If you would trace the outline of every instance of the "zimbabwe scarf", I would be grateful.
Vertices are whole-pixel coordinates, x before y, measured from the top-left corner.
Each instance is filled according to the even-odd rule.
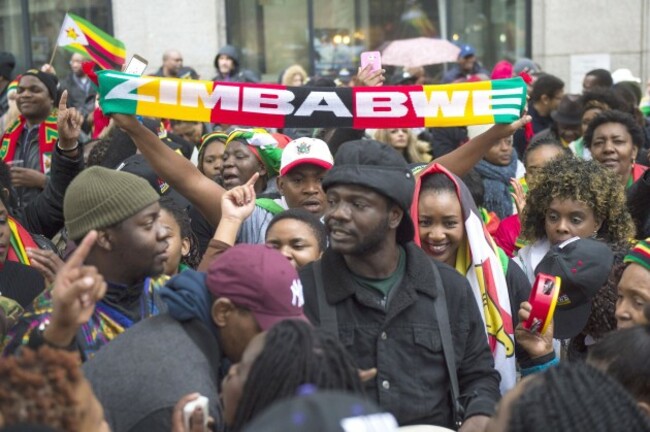
[[[441,85],[320,88],[192,80],[130,75],[114,71],[99,71],[98,76],[101,108],[105,114],[118,113],[180,120],[278,128],[318,128],[322,127],[375,128],[403,128],[456,126],[498,123],[511,123],[520,117],[526,102],[526,83],[519,77],[510,79]]]
[[[57,114],[55,109],[47,119],[39,125],[38,133],[40,168],[41,172],[48,174],[50,169],[53,148],[58,138],[57,119]],[[16,120],[5,132],[2,138],[2,143],[0,147],[0,158],[5,161],[13,161],[15,156],[17,145],[22,132],[26,125],[26,120],[21,114]]]
[[[468,189],[457,177],[440,165],[431,164],[416,172],[416,184],[411,212],[415,228],[415,243],[421,246],[419,232],[418,215],[419,197],[423,177],[441,172],[454,182],[461,206],[465,232],[465,240],[458,249],[455,266],[458,272],[465,275],[471,286],[485,325],[489,344],[495,361],[495,367],[501,375],[501,382],[500,386],[502,394],[513,387],[516,382],[516,368],[514,344],[514,328],[511,307],[505,275],[507,268],[507,255],[497,247],[484,224]]]

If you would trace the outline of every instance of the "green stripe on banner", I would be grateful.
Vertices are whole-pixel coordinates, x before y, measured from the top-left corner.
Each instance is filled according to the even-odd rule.
[[[507,79],[505,80],[496,80],[492,81],[493,97],[492,105],[495,110],[499,110],[494,115],[495,123],[505,123],[512,122],[514,118],[520,117],[523,111],[522,108],[526,105],[527,88],[526,84],[520,79]]]
[[[137,94],[137,87],[133,85],[129,86],[126,82],[138,83],[134,78],[141,78],[136,76],[127,74],[109,71],[102,71],[97,74],[105,79],[99,79],[100,104],[104,113],[108,113],[137,114],[137,107],[138,103]],[[107,95],[114,96],[109,99],[105,99]]]

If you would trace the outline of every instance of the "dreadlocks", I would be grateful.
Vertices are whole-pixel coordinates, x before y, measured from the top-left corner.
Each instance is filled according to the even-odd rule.
[[[332,389],[347,391],[359,394],[363,393],[361,382],[355,364],[351,357],[335,337],[315,329],[305,322],[296,320],[286,320],[277,324],[268,331],[264,348],[251,367],[234,420],[231,431],[240,431],[246,423],[274,402],[282,398],[293,396],[301,385],[312,384],[321,390]]]
[[[582,363],[561,363],[560,365],[534,377],[526,384],[520,397],[511,405],[508,432],[540,432],[544,431],[569,432],[650,431],[650,420],[643,414],[630,394],[616,381],[602,372]]]

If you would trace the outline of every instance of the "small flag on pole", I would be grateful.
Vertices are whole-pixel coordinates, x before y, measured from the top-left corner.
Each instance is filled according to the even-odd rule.
[[[103,69],[120,69],[125,61],[126,53],[124,44],[119,40],[114,38],[84,19],[71,13],[67,13],[57,40],[57,45],[73,52],[79,53],[91,59],[95,62]]]

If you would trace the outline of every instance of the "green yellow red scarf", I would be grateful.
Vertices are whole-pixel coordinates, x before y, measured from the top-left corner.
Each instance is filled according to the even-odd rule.
[[[38,245],[36,244],[27,230],[12,218],[8,217],[8,224],[10,228],[10,246],[7,256],[7,260],[21,263],[27,265],[31,265],[29,258],[26,252],[26,248],[38,248]]]
[[[41,172],[48,174],[50,169],[52,153],[54,146],[58,139],[57,118],[56,110],[51,113],[49,117],[39,125],[38,136],[39,144],[40,166]],[[16,120],[5,132],[2,138],[2,143],[0,147],[0,158],[5,161],[10,161],[14,160],[16,149],[22,132],[26,125],[26,120],[21,114]]]

